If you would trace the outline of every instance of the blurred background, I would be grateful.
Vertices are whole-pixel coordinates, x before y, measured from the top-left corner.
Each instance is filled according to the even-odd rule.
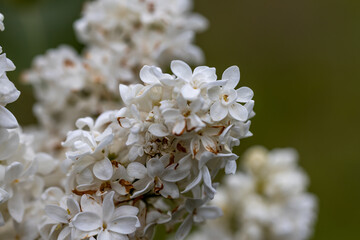
[[[300,153],[300,163],[307,172],[311,180],[310,191],[319,197],[319,215],[313,239],[322,240],[356,239],[359,235],[360,195],[360,110],[359,106],[360,100],[360,1],[356,0],[269,0],[195,0],[195,10],[209,19],[211,28],[197,37],[197,44],[206,52],[206,65],[217,67],[218,75],[229,66],[238,65],[241,70],[241,84],[251,87],[255,91],[256,114],[251,129],[255,136],[244,140],[238,150],[239,155],[250,146],[260,144],[270,149],[277,147],[295,147]],[[20,73],[30,66],[33,57],[61,44],[69,44],[81,50],[82,46],[77,43],[71,24],[79,17],[84,0],[0,0],[0,10],[5,16],[6,31],[0,34],[0,43],[7,55],[17,65],[17,71],[9,73],[9,77],[23,93],[18,101],[8,106],[23,126],[36,123],[32,113],[33,98],[31,88],[22,84],[19,80]]]

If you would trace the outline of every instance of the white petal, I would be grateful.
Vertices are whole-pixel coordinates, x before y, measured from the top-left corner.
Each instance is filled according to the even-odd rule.
[[[203,152],[200,157],[200,159],[198,165],[199,169],[200,169],[209,161],[213,158],[215,158],[213,157],[217,155],[215,155],[211,152]]]
[[[35,158],[37,162],[38,167],[37,172],[43,175],[47,175],[51,173],[57,166],[57,162],[56,161],[51,155],[44,153],[38,153]]]
[[[166,198],[170,198],[174,199],[179,198],[179,191],[178,187],[175,183],[169,182],[165,182],[164,180],[163,185],[163,189],[159,191],[161,195]]]
[[[109,180],[112,176],[113,172],[113,168],[112,164],[108,158],[103,159],[103,160],[96,162],[93,168],[93,172],[96,177],[101,180]]]
[[[183,79],[184,80],[190,81],[192,77],[192,71],[190,67],[184,62],[179,60],[175,60],[171,62],[171,69],[174,74],[178,77]]]
[[[111,122],[112,119],[111,118],[114,114],[116,112],[112,111],[107,111],[103,113],[96,119],[94,126],[95,129],[97,129],[102,126],[106,124]]]
[[[16,67],[15,66],[13,63],[10,59],[6,58],[6,54],[5,53],[0,55],[0,73],[5,73],[3,72],[11,71],[15,70]]]
[[[197,215],[198,215],[206,219],[214,219],[219,217],[223,215],[221,209],[215,206],[203,206],[199,208],[197,208]]]
[[[213,198],[216,191],[213,187],[212,184],[211,176],[209,171],[207,167],[205,165],[201,170],[203,177],[203,181],[206,187],[208,197],[211,199]]]
[[[1,72],[1,69],[0,71],[0,87],[1,85],[0,92],[0,105],[4,106],[8,104],[17,100],[20,94],[20,93],[16,88],[14,84],[8,79],[6,75]],[[3,55],[0,55],[0,59],[1,57]],[[0,65],[0,70],[1,68],[1,64]],[[1,47],[0,45],[0,49],[1,51]]]
[[[6,183],[10,183],[14,181],[15,179],[19,178],[23,170],[23,165],[21,163],[17,162],[13,162],[13,163],[6,167],[5,177],[5,181]]]
[[[153,178],[157,176],[161,176],[164,170],[164,166],[160,159],[156,158],[151,158],[147,163],[147,167],[149,176]]]
[[[172,122],[177,120],[181,115],[179,109],[165,109],[162,113],[164,118],[166,122]]]
[[[84,117],[86,118],[81,118],[77,120],[75,125],[76,125],[77,128],[82,129],[86,126],[89,127],[90,131],[93,128],[94,124],[94,123],[93,119],[89,117]]]
[[[120,165],[118,165],[118,166],[114,173],[112,178],[115,179],[124,179],[124,180],[132,182],[134,179],[133,177],[129,176],[127,171],[124,166]],[[145,168],[145,172],[147,172],[146,170]]]
[[[63,240],[68,239],[66,238],[70,235],[71,231],[70,227],[66,226],[68,227],[63,228],[63,229],[59,234],[57,240]]]
[[[134,216],[124,216],[126,217],[121,217],[114,220],[110,223],[109,222],[108,229],[111,231],[122,234],[130,234],[136,231],[136,225],[138,221],[138,218]]]
[[[199,137],[195,137],[191,139],[190,147],[191,153],[193,158],[195,158],[196,154],[199,152],[200,148],[200,139]]]
[[[86,185],[93,182],[94,178],[93,172],[89,168],[85,168],[85,169],[76,175],[76,180],[78,185]]]
[[[239,102],[243,102],[245,103],[249,101],[253,98],[254,94],[254,93],[250,88],[246,87],[242,87],[236,90],[237,94],[237,101]]]
[[[4,28],[4,23],[3,22],[4,18],[3,14],[0,13],[0,31],[4,31],[5,27]],[[2,50],[1,51],[1,46],[0,49],[0,54]]]
[[[174,135],[179,136],[183,134],[185,132],[186,128],[186,123],[185,119],[179,119],[174,126],[172,132]]]
[[[18,123],[16,119],[12,113],[4,107],[0,105],[0,128],[3,128],[10,129],[18,127]]]
[[[197,99],[200,93],[200,89],[196,89],[191,86],[190,84],[187,84],[182,87],[181,92],[182,96],[187,100],[188,100],[192,101]]]
[[[79,213],[74,217],[72,222],[75,227],[76,228],[82,231],[91,231],[101,227],[103,222],[102,221],[100,217],[96,214],[92,212],[83,212]]]
[[[233,89],[236,87],[240,80],[240,71],[238,67],[236,66],[232,66],[228,68],[223,72],[222,79],[225,80],[227,79],[228,80],[225,86],[226,89]]]
[[[135,198],[142,195],[146,193],[152,189],[154,185],[153,179],[149,177],[145,177],[147,178],[139,179],[141,180],[135,182],[133,185],[136,190],[140,189],[139,191],[135,192],[132,196],[132,198]]]
[[[99,233],[97,237],[97,240],[112,240],[111,235],[107,229],[105,229]]]
[[[70,212],[70,216],[72,216],[72,217],[78,213],[80,212],[80,207],[77,201],[76,201],[72,198],[68,198],[67,201],[67,206]]]
[[[131,177],[132,177],[136,179],[141,179],[147,176],[147,171],[146,167],[142,164],[138,162],[133,162],[129,164],[127,168],[127,174]]]
[[[127,140],[126,145],[128,146],[132,145],[137,142],[139,141],[139,134],[130,132],[130,133]]]
[[[131,89],[128,86],[121,84],[120,83],[119,88],[120,95],[123,101],[126,105],[128,105],[133,96],[132,97],[132,93]]]
[[[167,128],[162,124],[153,124],[151,125],[150,125],[149,129],[148,129],[151,134],[158,137],[163,137],[169,135],[169,132]]]
[[[255,114],[253,110],[254,106],[254,102],[255,101],[251,100],[247,102],[244,107],[246,108],[249,114],[248,118],[250,119],[251,118],[254,116],[255,116]]]
[[[52,219],[58,222],[64,223],[68,223],[68,215],[66,210],[58,206],[54,205],[48,205],[46,206],[45,207],[45,213]]]
[[[191,112],[196,113],[200,110],[203,104],[203,101],[201,99],[198,99],[194,100],[194,101],[190,103],[190,108]]]
[[[152,67],[145,65],[140,71],[140,78],[144,83],[151,84],[159,83],[159,80],[154,73],[152,69],[154,67]]]
[[[176,240],[181,240],[185,239],[185,238],[189,233],[192,227],[193,221],[192,214],[189,214],[185,219],[183,222],[179,227],[177,231],[175,236]]]
[[[112,134],[108,134],[110,135],[106,136],[102,139],[101,140],[97,147],[96,148],[94,152],[97,153],[95,152],[100,152],[102,150],[107,146],[113,141],[114,135]]]
[[[187,186],[181,193],[185,193],[189,191],[195,187],[199,184],[202,178],[202,174],[200,170],[199,173],[193,181],[188,185]]]
[[[180,163],[177,163],[173,164],[166,168],[162,175],[161,179],[166,181],[169,182],[176,182],[181,180],[188,176],[190,173],[190,169],[192,165],[190,157],[190,155],[187,155],[178,162]]]
[[[9,199],[10,196],[8,192],[1,188],[0,189],[0,204],[4,203],[5,202]]]
[[[24,202],[24,198],[23,194],[22,194],[17,191],[15,191],[14,194],[11,199],[7,202],[8,208],[8,210],[12,218],[19,223],[22,221],[25,209]]]
[[[231,105],[229,109],[230,116],[239,121],[246,121],[248,118],[248,112],[246,108],[242,105],[238,103],[235,103]]]
[[[88,195],[84,194],[81,198],[81,205],[82,211],[87,212],[92,212],[99,216],[103,215],[102,214],[102,209],[101,205],[92,198],[91,199]]]
[[[216,154],[218,153],[217,144],[215,140],[215,139],[212,138],[208,136],[204,135],[202,137],[201,135],[201,140],[202,144],[206,150],[212,153]]]
[[[210,111],[210,115],[212,119],[212,120],[216,121],[220,121],[224,119],[227,115],[228,113],[228,109],[223,106],[219,101],[217,101],[211,106]]]
[[[123,205],[115,209],[114,215],[114,219],[124,216],[136,216],[138,214],[139,210],[137,207],[127,205]]]
[[[220,92],[221,88],[220,90],[220,87],[216,86],[214,87],[212,87],[208,89],[208,97],[209,95],[210,100],[215,101],[219,100]]]
[[[142,155],[143,150],[142,146],[137,145],[133,145],[130,149],[130,151],[128,155],[130,162],[134,161],[137,157],[142,156],[141,153]]]
[[[17,132],[9,132],[7,131],[9,130],[0,128],[0,160],[4,160],[10,158],[16,151],[19,145],[19,140],[20,142],[19,135]]]
[[[103,213],[103,221],[109,222],[110,221],[115,208],[113,200],[114,192],[112,191],[107,194],[106,195],[103,201],[103,207],[102,205]]]
[[[177,168],[175,169],[176,166],[170,166],[166,169],[165,170],[161,179],[162,179],[169,182],[177,182],[183,179],[189,175],[189,169],[185,168],[181,169]],[[177,164],[172,164],[175,165]]]
[[[235,174],[237,166],[237,165],[235,160],[230,160],[232,161],[228,161],[225,167],[225,173],[228,174]]]
[[[196,209],[202,206],[203,206],[206,201],[206,199],[205,198],[201,199],[193,198],[188,198],[185,203],[185,207],[186,211],[190,212],[188,213],[193,213],[194,211],[194,209]]]

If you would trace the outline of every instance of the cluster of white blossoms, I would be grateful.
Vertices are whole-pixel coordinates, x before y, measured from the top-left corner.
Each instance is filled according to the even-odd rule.
[[[101,50],[106,49],[113,53],[119,53],[114,56],[108,56],[116,58],[115,62],[119,62],[122,68],[118,69],[120,76],[117,76],[125,80],[133,81],[141,67],[147,64],[152,65],[166,64],[173,59],[181,59],[198,63],[203,62],[203,53],[193,42],[195,33],[204,30],[207,26],[207,21],[201,15],[192,13],[191,12],[193,2],[190,0],[135,0],[131,1],[125,0],[96,0],[86,5],[83,13],[83,17],[75,22],[75,28],[80,40],[89,46],[88,52],[91,56],[93,52],[98,53],[99,47]],[[110,87],[115,86],[108,82]]]
[[[5,108],[6,105],[13,102],[17,100],[20,94],[20,93],[16,88],[13,83],[8,80],[6,73],[8,71],[14,71],[15,67],[11,60],[7,59],[5,53],[2,54],[2,48],[0,45],[0,87],[1,85],[0,92],[0,130],[16,128],[18,125],[17,121],[13,114]],[[4,31],[4,26],[3,21],[4,17],[0,12],[0,31]]]
[[[31,147],[32,136],[23,134],[16,119],[11,112],[5,108],[6,105],[17,100],[20,94],[12,82],[7,77],[6,72],[14,70],[15,67],[11,60],[7,59],[5,53],[0,55],[0,235],[2,239],[9,239],[17,237],[20,239],[23,235],[28,237],[24,239],[35,239],[37,235],[36,215],[40,212],[34,210],[36,206],[44,186],[44,181],[43,177],[57,165],[50,156],[44,153],[40,154],[36,154]],[[0,30],[4,30],[3,20],[4,16],[0,13]],[[0,46],[0,53],[2,51]],[[32,228],[36,230],[29,230]]]
[[[270,152],[261,147],[255,147],[247,151],[243,159],[244,171],[231,176],[226,177],[224,185],[218,189],[218,192],[213,202],[214,205],[219,207],[224,211],[224,216],[214,221],[210,221],[188,239],[195,240],[209,239],[242,240],[262,240],[266,239],[275,240],[304,240],[309,238],[312,232],[312,226],[316,217],[316,198],[312,195],[306,192],[308,181],[307,176],[297,164],[298,155],[294,149],[275,149]]]
[[[12,71],[15,69],[15,65],[7,58],[5,53],[2,54],[2,49],[0,45],[0,118],[0,226],[4,225],[5,223],[4,217],[2,213],[3,205],[7,203],[10,198],[13,197],[13,190],[9,184],[15,179],[10,179],[13,171],[7,166],[12,164],[11,158],[16,152],[19,142],[19,136],[17,130],[15,130],[18,126],[18,122],[12,113],[4,107],[9,103],[11,103],[17,100],[20,94],[14,85],[8,78],[6,74],[7,71]],[[4,26],[3,21],[4,17],[0,12],[0,30],[4,31]],[[10,212],[14,212],[14,208],[10,206]]]
[[[104,111],[117,109],[119,100],[118,84],[140,83],[139,72],[144,65],[168,66],[169,62],[174,59],[181,59],[197,64],[203,62],[203,52],[193,44],[195,33],[205,29],[208,22],[201,16],[191,12],[192,0],[97,0],[88,2],[85,6],[82,18],[75,22],[75,30],[81,41],[86,45],[81,56],[69,46],[61,46],[56,49],[49,50],[45,55],[39,56],[34,60],[32,68],[23,75],[23,79],[34,87],[37,102],[33,110],[41,125],[41,131],[37,131],[37,142],[42,142],[41,150],[56,150],[68,131],[74,129],[74,122],[79,118],[85,116],[97,117]]]
[[[42,234],[48,233],[47,237],[62,239],[70,234],[72,240],[87,236],[97,236],[97,239],[125,239],[125,235],[131,239],[151,239],[154,227],[158,224],[166,224],[170,230],[177,223],[185,219],[177,231],[177,239],[183,239],[189,232],[193,223],[220,216],[221,212],[217,207],[205,205],[209,200],[214,198],[216,184],[212,182],[219,170],[224,169],[227,174],[235,173],[237,155],[232,152],[233,147],[239,145],[241,139],[249,136],[250,117],[254,115],[253,109],[254,103],[252,90],[246,87],[235,90],[240,78],[239,68],[232,66],[223,73],[221,80],[217,80],[215,69],[204,66],[198,67],[193,71],[186,63],[178,60],[171,62],[171,69],[174,75],[164,74],[159,67],[145,66],[141,69],[140,77],[144,84],[129,85],[120,85],[120,94],[125,106],[119,110],[103,112],[95,121],[89,117],[78,119],[76,123],[78,129],[68,133],[64,146],[71,149],[65,153],[67,158],[62,167],[67,171],[65,194],[61,201],[45,208],[48,218],[44,224]]]

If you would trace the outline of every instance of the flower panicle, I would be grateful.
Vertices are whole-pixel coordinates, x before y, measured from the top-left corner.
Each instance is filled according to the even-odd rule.
[[[212,181],[220,170],[224,169],[227,174],[235,173],[237,155],[232,152],[233,147],[239,145],[240,139],[251,136],[249,119],[253,116],[253,92],[248,88],[235,89],[241,77],[238,67],[231,67],[224,72],[221,80],[217,80],[215,69],[203,65],[193,70],[183,61],[176,60],[171,63],[172,74],[163,73],[160,68],[153,66],[144,66],[139,73],[143,84],[128,85],[120,85],[120,94],[125,106],[118,110],[104,112],[95,120],[89,117],[77,119],[76,125],[78,129],[69,132],[63,146],[69,149],[66,153],[67,158],[63,167],[68,173],[65,197],[75,196],[81,209],[76,215],[62,220],[63,226],[56,234],[66,231],[74,238],[75,231],[90,236],[101,236],[106,233],[115,238],[124,233],[110,227],[119,217],[114,213],[122,208],[137,212],[127,219],[133,237],[152,237],[154,227],[158,224],[164,224],[170,227],[185,219],[176,234],[177,239],[184,239],[190,230],[192,224],[220,216],[222,212],[216,207],[208,206],[207,202],[214,198],[217,184]],[[49,222],[59,220],[58,210],[64,217],[66,212],[55,207],[49,210]],[[96,214],[87,209],[88,205],[98,205]],[[110,211],[116,215],[108,218],[100,215]],[[90,226],[85,224],[90,219],[94,224]],[[214,105],[221,105],[220,111]],[[66,230],[68,227],[76,230]]]

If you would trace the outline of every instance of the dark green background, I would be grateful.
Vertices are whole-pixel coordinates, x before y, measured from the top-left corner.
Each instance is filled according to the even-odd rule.
[[[252,130],[255,136],[243,141],[239,153],[251,145],[260,144],[270,148],[291,146],[297,148],[301,157],[301,164],[309,174],[311,181],[310,191],[319,197],[319,216],[313,240],[359,239],[360,233],[360,183],[360,143],[359,139],[360,127],[359,91],[360,87],[360,1],[356,0],[266,0],[195,0],[195,9],[210,20],[210,29],[197,37],[197,44],[204,49],[207,59],[206,65],[217,67],[219,76],[227,66],[238,65],[241,70],[241,83],[252,88],[255,93],[255,110],[257,114],[253,121]],[[30,65],[33,56],[43,53],[46,49],[55,47],[62,43],[71,44],[79,49],[82,47],[76,42],[71,23],[79,16],[83,1],[69,0],[0,0],[0,11],[5,15],[6,31],[0,34],[0,43],[10,59],[17,65],[17,72],[8,74],[22,92],[21,99],[9,106],[23,125],[35,122],[31,112],[33,101],[31,89],[22,85],[18,80],[19,73]]]

